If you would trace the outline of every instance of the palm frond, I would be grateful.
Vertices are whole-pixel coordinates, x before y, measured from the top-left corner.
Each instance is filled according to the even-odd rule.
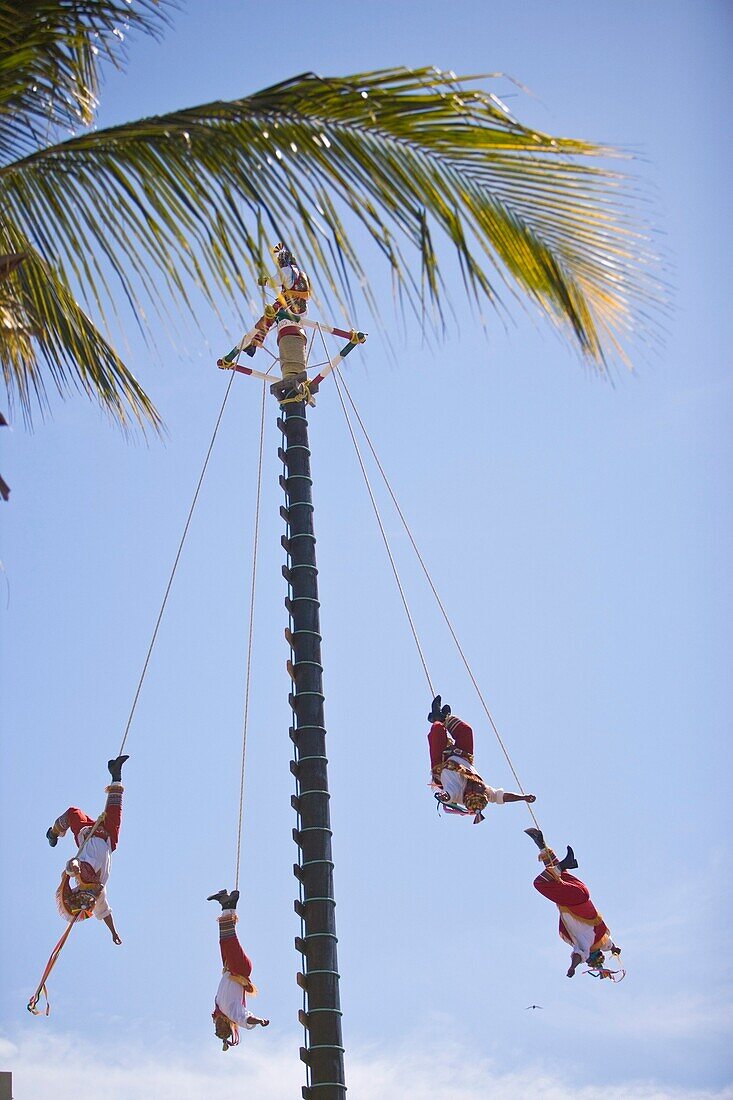
[[[0,364],[11,399],[17,399],[28,421],[33,405],[45,408],[47,397],[46,375],[50,377],[58,393],[65,394],[73,385],[99,404],[123,427],[134,421],[143,427],[150,424],[157,431],[162,424],[156,410],[138,382],[76,302],[59,274],[33,250],[29,242],[23,242],[22,260],[0,283]]]
[[[129,32],[136,29],[158,37],[166,21],[165,9],[170,0],[135,0],[134,4],[119,0],[0,0],[0,163],[24,155],[45,144],[60,129],[75,131],[92,122],[96,111],[100,64],[107,61],[119,67],[124,58],[124,41]]]
[[[6,210],[27,234],[34,231],[23,211],[34,212],[36,244],[45,255],[55,247],[80,281],[88,287],[102,272],[91,253],[105,256],[133,299],[137,293],[126,268],[148,273],[147,291],[155,296],[151,271],[163,275],[164,294],[182,294],[186,276],[195,279],[212,300],[223,291],[238,292],[260,262],[256,223],[293,242],[313,269],[328,271],[336,247],[351,273],[366,281],[342,216],[347,209],[366,227],[407,289],[416,258],[424,268],[426,293],[439,300],[438,260],[426,227],[437,226],[456,247],[471,293],[496,298],[498,274],[511,280],[555,320],[569,324],[583,352],[596,362],[604,361],[604,331],[619,335],[639,321],[638,307],[658,298],[648,243],[633,211],[633,189],[623,176],[598,162],[613,150],[576,140],[553,138],[521,126],[490,92],[470,88],[433,70],[388,72],[328,80],[307,74],[233,103],[214,103],[79,137],[32,155],[0,172],[0,190]],[[80,238],[94,245],[80,262],[75,242]],[[405,260],[404,246],[417,250]]]
[[[520,124],[493,93],[435,69],[396,69],[335,79],[307,73],[238,101],[207,104],[76,137],[33,152],[0,169],[0,251],[13,252],[27,240],[60,280],[80,287],[87,307],[103,313],[115,291],[109,272],[139,317],[149,301],[164,310],[172,300],[188,308],[187,288],[193,282],[215,307],[223,296],[236,303],[260,269],[267,240],[287,239],[325,293],[344,299],[350,277],[376,312],[363,260],[352,242],[351,229],[360,223],[388,263],[398,292],[422,319],[429,305],[440,323],[442,305],[448,300],[441,269],[441,238],[455,249],[469,297],[498,306],[505,291],[530,302],[571,336],[584,357],[600,369],[623,354],[629,340],[648,337],[663,296],[648,235],[639,218],[633,180],[607,166],[613,149],[573,139],[551,137]]]

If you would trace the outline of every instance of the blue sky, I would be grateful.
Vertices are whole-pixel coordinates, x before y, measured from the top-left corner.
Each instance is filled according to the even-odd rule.
[[[487,334],[454,292],[457,321],[442,346],[427,347],[415,323],[394,324],[392,355],[369,315],[353,319],[375,335],[348,362],[348,380],[527,789],[537,791],[537,814],[555,847],[573,843],[585,878],[623,950],[630,976],[618,987],[564,976],[567,952],[557,937],[555,912],[530,886],[537,867],[523,806],[497,808],[480,828],[436,816],[427,785],[427,692],[332,387],[323,389],[312,422],[344,1030],[350,1095],[358,1098],[424,1096],[604,1100],[731,1097],[731,975],[722,930],[730,918],[728,853],[731,392],[728,305],[730,283],[729,148],[724,135],[730,84],[731,11],[726,3],[632,2],[413,5],[313,3],[286,32],[264,6],[190,1],[161,45],[133,41],[127,74],[108,74],[99,125],[253,91],[304,70],[341,74],[397,65],[434,65],[464,73],[505,71],[532,88],[532,99],[501,79],[492,84],[521,118],[545,130],[634,149],[673,294],[663,350],[636,355],[636,375],[619,374],[614,388],[595,380],[546,326],[518,310],[509,326],[489,316]],[[166,441],[126,443],[83,399],[54,404],[52,420],[3,433],[2,471],[14,492],[3,512],[3,755],[1,812],[5,891],[0,1052],[22,1098],[52,1087],[62,1099],[99,1078],[109,1097],[199,1097],[220,1082],[267,1100],[298,1094],[299,1083],[292,825],[275,408],[269,418],[244,833],[242,931],[271,1027],[223,1058],[211,1034],[209,1014],[218,976],[215,917],[204,897],[233,879],[249,566],[259,410],[258,386],[237,378],[131,733],[125,817],[109,891],[124,944],[116,950],[96,921],[75,933],[52,978],[52,1017],[32,1020],[23,1008],[60,929],[52,894],[69,845],[50,851],[42,834],[69,801],[100,809],[107,758],[117,749],[164,586],[227,379],[212,366],[241,324],[202,316],[200,332],[184,318],[172,344],[162,330],[154,352],[127,329],[128,360],[167,420]],[[433,677],[455,709],[475,726],[479,770],[495,786],[512,781],[393,516],[384,510]],[[372,289],[388,302],[387,272],[374,266]]]

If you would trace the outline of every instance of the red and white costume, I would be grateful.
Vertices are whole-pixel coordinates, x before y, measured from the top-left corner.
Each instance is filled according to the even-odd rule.
[[[307,308],[307,302],[310,292],[308,278],[294,262],[279,268],[279,280],[282,290],[281,292],[290,313],[295,316],[305,315]],[[278,344],[283,335],[299,335],[305,342],[305,334],[299,324],[293,325],[293,321],[279,320],[277,326]]]
[[[559,935],[586,964],[590,954],[596,950],[605,951],[614,947],[608,927],[591,900],[588,888],[583,882],[568,872],[563,870],[559,881],[546,869],[534,881],[534,886],[537,891],[557,905],[559,912]]]
[[[268,283],[280,291],[276,317],[271,319],[264,315],[256,323],[257,333],[250,346],[260,347],[272,325],[276,323],[278,347],[282,358],[286,363],[293,363],[293,370],[283,366],[282,373],[288,375],[305,368],[305,351],[306,337],[299,320],[307,311],[307,304],[310,294],[310,285],[307,277],[293,261],[279,268],[278,277],[269,279]],[[288,342],[286,337],[295,337],[295,342]],[[279,315],[283,308],[287,311],[284,316]]]
[[[460,806],[465,806],[467,811],[478,815],[488,803],[500,805],[504,802],[504,790],[493,788],[486,784],[473,766],[474,741],[472,728],[455,716],[449,715],[445,722],[437,721],[433,723],[428,735],[430,755],[432,786],[447,796],[447,800]]]
[[[119,783],[113,783],[106,788],[107,798],[103,819],[89,839],[95,821],[77,807],[69,807],[55,822],[52,828],[56,836],[63,837],[70,828],[79,850],[78,858],[81,874],[76,876],[80,887],[101,885],[94,908],[94,914],[100,921],[111,915],[105,887],[111,870],[111,856],[118,843],[121,823],[123,786]],[[59,909],[66,920],[71,919],[63,905],[59,902]]]
[[[253,1015],[246,1006],[246,993],[254,995],[257,991],[250,979],[252,968],[252,962],[239,943],[236,931],[237,916],[235,912],[226,910],[218,917],[220,949],[223,966],[223,972],[215,998],[215,1007],[211,1017],[216,1021],[217,1017],[225,1017],[231,1025],[233,1037],[229,1045],[236,1045],[238,1041],[238,1028],[243,1027],[250,1031],[257,1025],[252,1022]]]

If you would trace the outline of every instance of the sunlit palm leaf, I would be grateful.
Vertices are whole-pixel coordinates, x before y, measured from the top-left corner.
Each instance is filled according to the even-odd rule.
[[[46,379],[49,375],[58,392],[65,393],[72,378],[77,387],[94,399],[120,424],[129,425],[131,413],[139,423],[160,427],[159,417],[147,396],[124,364],[73,299],[63,279],[27,245],[23,260],[0,284],[0,359],[8,389],[16,394],[26,411],[33,404],[46,405]],[[46,368],[41,370],[37,350]]]
[[[502,267],[552,315],[569,320],[585,352],[602,359],[598,323],[619,329],[633,319],[633,303],[646,301],[654,290],[639,261],[646,247],[630,214],[622,178],[587,160],[607,151],[582,142],[544,137],[513,122],[484,91],[447,91],[444,77],[431,71],[324,80],[309,75],[234,103],[218,103],[83,136],[36,154],[0,173],[0,185],[8,210],[27,233],[22,212],[41,209],[44,233],[36,230],[41,248],[57,242],[79,279],[89,281],[75,253],[79,235],[103,251],[122,279],[129,260],[150,272],[156,266],[167,278],[166,292],[182,292],[184,276],[194,276],[213,297],[244,274],[236,259],[249,260],[250,274],[259,266],[259,243],[248,227],[258,218],[295,244],[312,266],[329,271],[328,241],[339,242],[349,267],[363,277],[338,208],[348,207],[364,223],[404,278],[406,266],[398,248],[406,242],[422,250],[431,293],[438,295],[435,253],[425,250],[425,219],[441,227],[456,246],[472,289],[491,295],[492,266]]]
[[[374,310],[364,266],[351,241],[353,226],[360,222],[389,262],[397,290],[422,318],[428,304],[440,315],[445,296],[436,243],[444,236],[457,251],[466,289],[475,301],[498,303],[502,286],[530,299],[551,319],[569,330],[585,357],[599,366],[622,349],[627,335],[647,333],[645,310],[653,312],[660,296],[648,244],[635,216],[631,186],[598,159],[612,151],[579,141],[552,138],[521,126],[495,96],[432,68],[415,72],[397,69],[331,80],[306,74],[238,101],[208,104],[58,142],[0,166],[0,252],[13,252],[27,239],[60,279],[79,286],[88,306],[100,313],[121,290],[139,317],[146,300],[165,310],[172,300],[187,306],[186,288],[194,282],[215,307],[224,295],[238,303],[262,265],[263,245],[274,237],[288,240],[325,292],[348,297],[350,276]],[[57,367],[56,383],[63,387],[78,368],[92,378],[90,362],[74,367],[69,353]],[[118,396],[140,415],[139,390],[130,379]],[[27,409],[35,367],[15,387]],[[11,386],[16,367],[2,360]],[[107,379],[121,378],[118,363]],[[106,285],[111,271],[118,287]]]
[[[118,66],[123,58],[124,38],[130,29],[139,29],[157,36],[164,25],[167,0],[162,5],[153,0],[137,0],[134,7],[123,0],[0,0],[0,160],[25,154],[47,141],[59,127],[74,132],[79,126],[92,123],[96,109],[100,62],[108,61]]]

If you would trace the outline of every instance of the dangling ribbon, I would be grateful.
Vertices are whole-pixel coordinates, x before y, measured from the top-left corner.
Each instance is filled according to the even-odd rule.
[[[445,813],[463,816],[471,816],[472,812],[451,801],[447,796],[441,794],[435,790],[434,795],[437,801],[437,806],[436,808],[439,815],[441,809]]]
[[[50,1013],[50,1004],[47,993],[46,984],[48,978],[54,967],[60,953],[80,915],[78,912],[69,924],[65,931],[52,951],[40,981],[34,994],[28,1002],[27,1010],[35,1015],[41,1014],[41,1010],[36,1007],[42,995],[46,1002],[45,1013],[47,1017]]]
[[[616,971],[601,967],[587,970],[583,973],[601,980],[608,979],[615,983],[622,981],[625,977],[627,972],[624,968]]]

